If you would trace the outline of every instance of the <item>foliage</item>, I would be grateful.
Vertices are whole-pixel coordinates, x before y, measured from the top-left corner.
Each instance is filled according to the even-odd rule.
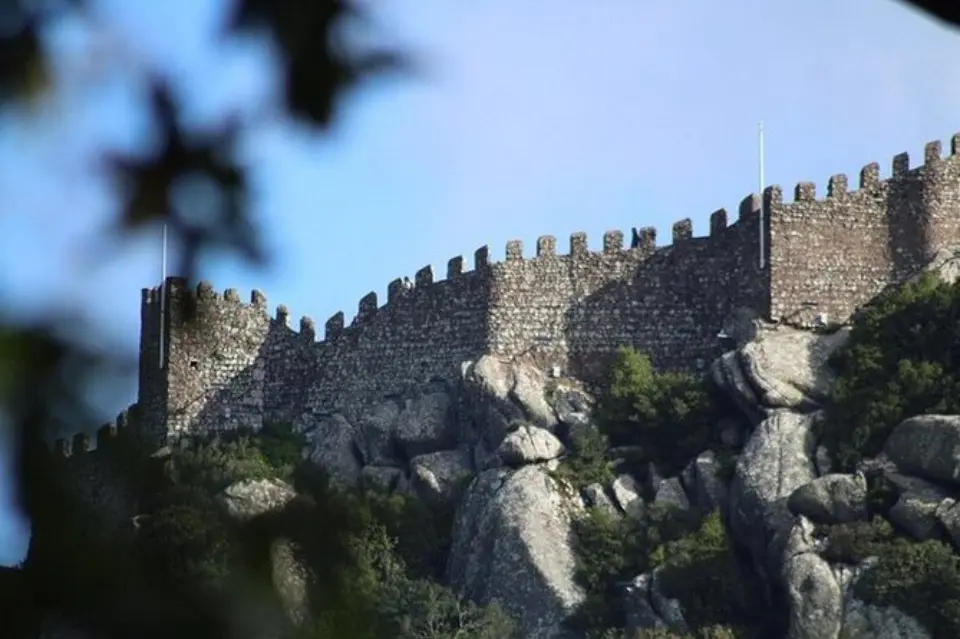
[[[622,348],[609,372],[609,380],[600,399],[597,412],[601,427],[613,446],[641,446],[647,461],[655,461],[667,475],[677,472],[695,455],[717,445],[715,425],[721,416],[721,406],[705,381],[687,374],[656,372],[648,356],[633,349]]]
[[[681,603],[686,621],[694,628],[708,628],[720,623],[739,628],[738,637],[762,636],[767,629],[758,623],[757,609],[763,605],[761,597],[761,583],[741,566],[719,512],[714,512],[703,520],[699,528],[693,533],[662,545],[653,552],[654,562],[662,566],[661,581],[664,593],[668,597],[678,599]]]
[[[568,456],[563,459],[553,474],[558,479],[565,481],[578,490],[595,483],[608,486],[615,478],[614,468],[615,463],[609,454],[609,443],[608,438],[595,428],[573,429],[571,436],[572,440],[571,450]]]
[[[822,428],[822,439],[840,469],[852,469],[861,459],[878,454],[891,431],[905,418],[929,412],[951,413],[960,411],[960,283],[947,284],[928,274],[917,280],[886,291],[869,304],[854,320],[849,340],[830,358],[839,375],[832,391],[826,419]]]
[[[877,556],[877,562],[858,581],[855,587],[856,596],[866,602],[881,606],[893,606],[912,616],[929,630],[935,639],[950,639],[960,636],[960,559],[948,544],[934,540],[919,542],[889,544]]]
[[[873,517],[869,522],[852,522],[841,524],[818,526],[817,536],[825,541],[825,545],[822,556],[829,561],[846,563],[856,565],[870,557],[877,556],[882,550],[896,543],[909,543],[898,536],[889,522],[882,517]]]

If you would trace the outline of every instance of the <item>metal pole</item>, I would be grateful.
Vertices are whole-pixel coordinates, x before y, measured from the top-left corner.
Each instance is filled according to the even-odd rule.
[[[765,186],[764,163],[764,128],[763,121],[760,121],[758,127],[758,137],[759,153],[758,157],[759,165],[759,192],[761,199],[761,206],[759,220],[759,266],[762,270],[765,262],[764,247],[764,237],[765,203],[764,192]]]
[[[166,284],[167,260],[167,226],[165,222],[162,226],[162,245],[161,268],[161,288],[160,311],[159,346],[159,367],[162,369],[164,365],[164,338],[166,302],[167,289]]]

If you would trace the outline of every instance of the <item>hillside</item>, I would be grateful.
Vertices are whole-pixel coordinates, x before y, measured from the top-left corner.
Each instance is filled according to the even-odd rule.
[[[804,330],[765,323],[747,308],[731,314],[724,325],[727,350],[710,365],[708,376],[657,373],[644,353],[623,348],[602,384],[591,386],[540,370],[528,362],[487,356],[463,364],[461,378],[414,397],[390,398],[355,415],[325,415],[181,442],[115,469],[137,485],[139,513],[128,527],[109,527],[94,513],[55,508],[40,522],[25,567],[3,573],[3,590],[24,637],[106,636],[75,630],[86,617],[123,636],[167,636],[213,610],[243,637],[576,638],[951,638],[960,635],[960,511],[956,501],[960,488],[960,288],[957,257],[945,251],[919,276],[884,292],[856,315],[849,326]],[[112,569],[71,551],[78,538],[101,539],[108,529]],[[127,596],[147,581],[157,597],[150,607]],[[56,589],[43,584],[55,573],[64,577]]]

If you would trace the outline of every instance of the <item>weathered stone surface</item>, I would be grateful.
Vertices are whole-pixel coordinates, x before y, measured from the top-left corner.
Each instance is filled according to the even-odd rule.
[[[684,510],[689,509],[690,503],[678,477],[673,477],[660,481],[655,493],[654,504],[667,505]]]
[[[395,427],[395,438],[405,457],[409,458],[454,447],[457,441],[456,423],[451,414],[451,402],[447,393],[436,392],[408,400],[399,415]]]
[[[459,497],[466,481],[473,473],[472,458],[467,449],[446,450],[414,457],[410,462],[410,482],[416,494],[429,503],[439,504],[450,503]]]
[[[640,630],[658,628],[666,629],[667,625],[661,617],[654,611],[651,599],[651,583],[653,579],[652,573],[643,573],[633,579],[631,583],[626,586],[625,598],[626,616],[626,631],[633,632]]]
[[[557,458],[564,454],[564,446],[550,431],[536,426],[522,425],[508,434],[498,448],[498,453],[503,463],[509,466],[518,466],[526,464],[542,462]]]
[[[816,477],[812,462],[813,446],[811,428],[815,418],[814,414],[801,414],[779,409],[758,426],[740,455],[730,490],[730,527],[737,539],[748,547],[759,572],[769,578],[776,578],[780,573],[785,537],[792,527],[794,518],[787,507],[788,496],[798,488]]]
[[[621,515],[614,502],[599,483],[595,483],[587,486],[583,489],[583,496],[587,506],[601,509],[612,515]]]
[[[563,636],[560,623],[583,600],[584,594],[575,579],[575,555],[571,543],[573,518],[583,507],[540,466],[526,466],[514,471],[499,469],[485,471],[474,479],[463,498],[457,513],[447,574],[448,582],[459,593],[481,604],[496,600],[518,621],[523,637],[534,639],[552,639]]]
[[[620,507],[627,515],[636,520],[641,520],[646,510],[644,501],[642,495],[642,488],[630,474],[620,474],[610,486],[616,500]]]
[[[687,492],[698,508],[704,513],[708,513],[718,509],[725,510],[728,499],[728,488],[719,476],[719,464],[714,451],[708,450],[698,455],[688,466],[692,482]]]
[[[396,424],[400,413],[400,407],[396,401],[390,401],[377,404],[363,411],[357,422],[357,437],[364,464],[371,465],[388,465],[397,463],[394,447],[394,436]]]
[[[282,509],[296,496],[295,490],[288,484],[280,480],[248,480],[235,483],[229,486],[218,496],[220,502],[224,505],[229,516],[240,521],[250,520],[264,514]]]
[[[801,516],[796,521],[788,534],[784,549],[783,579],[790,607],[790,619],[788,639],[838,639],[843,623],[843,593],[828,563],[817,554],[815,542],[813,538],[814,526]]]
[[[386,466],[364,466],[361,471],[361,484],[364,488],[375,489],[386,492],[392,492],[401,489],[404,478],[404,472],[401,468]]]
[[[309,608],[308,587],[310,576],[309,571],[299,555],[299,548],[288,539],[281,538],[274,541],[270,547],[271,578],[282,607],[287,616],[294,625],[300,626],[308,622],[312,616]]]
[[[935,481],[942,481],[960,485],[960,416],[952,415],[920,415],[906,420],[897,426],[888,438],[884,446],[884,453],[904,472]]]
[[[913,618],[894,607],[879,607],[867,604],[855,598],[849,598],[846,603],[844,613],[844,622],[842,639],[931,639],[930,633]]]
[[[361,466],[354,428],[342,415],[337,414],[321,419],[311,431],[308,437],[307,455],[309,460],[328,473],[332,482],[355,488],[359,483]]]
[[[868,515],[867,506],[867,486],[865,477],[861,474],[852,475],[844,474],[830,474],[815,479],[797,488],[788,498],[788,507],[793,514],[802,515],[819,524],[835,524],[866,520]]]

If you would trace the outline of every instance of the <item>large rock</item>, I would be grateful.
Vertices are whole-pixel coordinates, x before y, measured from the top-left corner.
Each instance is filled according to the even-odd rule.
[[[835,374],[826,363],[831,354],[848,339],[849,332],[846,328],[828,335],[782,327],[778,330],[764,332],[760,338],[749,342],[739,349],[737,359],[745,377],[756,392],[760,403],[764,406],[774,408],[814,409],[823,403],[835,378]]]
[[[553,432],[558,424],[557,417],[548,399],[548,377],[544,372],[527,363],[503,360],[490,355],[485,355],[475,362],[464,362],[462,369],[462,382],[463,400],[472,418],[473,425],[479,430],[478,436],[487,450],[495,450],[507,433],[511,431],[514,423],[519,421],[526,422]]]
[[[394,436],[397,420],[400,414],[400,407],[396,401],[388,401],[371,407],[362,412],[357,422],[357,437],[364,464],[368,465],[385,466],[394,465],[398,462],[394,442]]]
[[[817,414],[801,414],[779,409],[757,427],[739,457],[730,491],[730,524],[733,535],[748,548],[759,572],[767,577],[768,584],[781,573],[783,545],[795,521],[787,506],[788,497],[799,487],[813,480],[816,476],[812,459],[814,444],[811,429]]]
[[[788,639],[838,639],[843,621],[843,592],[832,571],[829,563],[817,554],[813,524],[801,516],[789,532],[784,549],[785,553],[782,577],[790,607],[790,618]]]
[[[311,575],[300,554],[300,549],[290,539],[280,538],[271,543],[270,550],[270,561],[272,582],[282,608],[290,621],[296,626],[300,626],[310,621],[312,617],[309,606],[309,583]]]
[[[455,447],[457,443],[457,425],[453,417],[450,396],[444,392],[436,392],[407,400],[396,421],[394,434],[397,444],[407,459],[417,456]]]
[[[302,422],[315,422],[315,426],[308,429],[307,447],[306,451],[308,459],[328,474],[332,483],[352,488],[359,485],[361,468],[360,455],[356,440],[354,427],[339,413],[315,421],[309,416],[301,417]]]
[[[561,485],[542,466],[526,466],[515,471],[496,469],[484,471],[474,479],[461,501],[456,517],[447,572],[448,583],[463,596],[481,604],[497,600],[518,623],[524,637],[528,639],[552,639],[566,636],[560,624],[584,599],[584,593],[575,580],[575,554],[572,545],[572,521],[583,508],[578,498],[572,497],[569,487]]]
[[[472,457],[466,448],[425,454],[414,458],[410,461],[410,482],[416,494],[427,503],[438,506],[450,504],[459,498],[466,482],[473,475]]]
[[[228,515],[232,518],[239,521],[247,521],[264,514],[281,510],[296,497],[296,492],[289,484],[277,479],[271,480],[244,480],[230,485],[218,496],[218,500],[225,508]]]
[[[884,451],[890,460],[894,462],[901,471],[928,479],[960,485],[960,415],[921,415],[907,419],[898,425],[885,442]]]
[[[867,503],[867,485],[865,477],[861,474],[829,474],[818,478],[797,488],[789,497],[788,506],[792,513],[804,516],[819,524],[835,524],[866,520],[868,516]]]
[[[564,446],[551,432],[543,428],[526,424],[522,424],[514,431],[507,434],[497,451],[500,458],[505,465],[513,467],[552,460],[557,458],[564,454]]]

